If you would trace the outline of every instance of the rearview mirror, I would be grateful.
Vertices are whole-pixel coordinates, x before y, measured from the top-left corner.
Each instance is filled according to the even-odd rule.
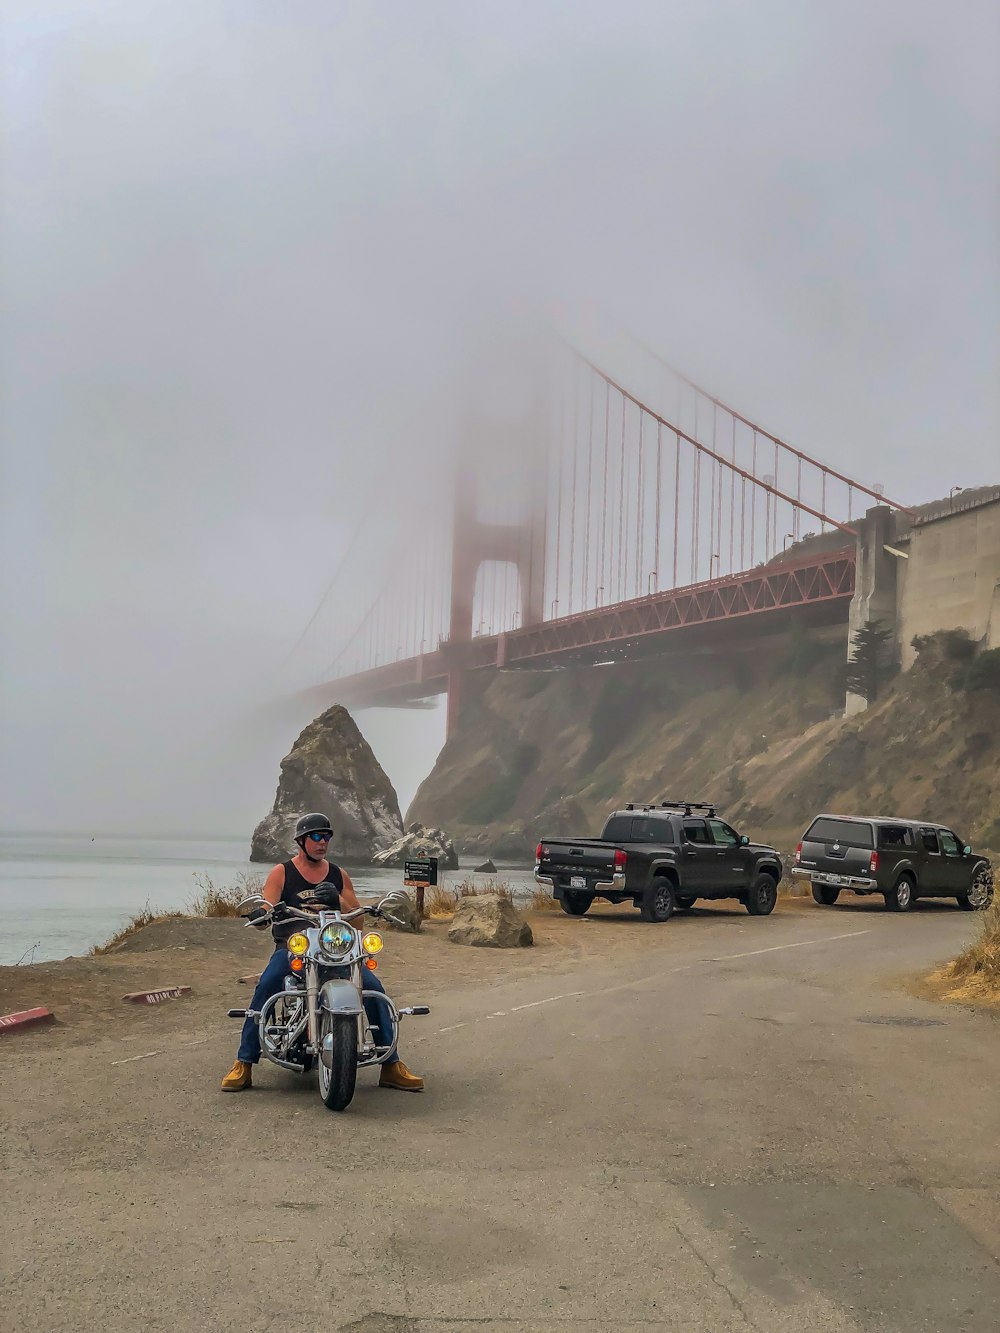
[[[969,856],[972,854],[972,850],[971,846],[967,845],[963,847],[963,856]]]
[[[740,840],[740,846],[748,846],[750,842],[749,836],[745,835],[741,835]]]

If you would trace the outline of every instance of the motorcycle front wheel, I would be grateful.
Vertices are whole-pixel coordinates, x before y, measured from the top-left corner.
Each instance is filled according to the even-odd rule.
[[[351,1103],[355,1092],[358,1055],[358,1026],[356,1018],[335,1015],[321,1009],[319,1031],[321,1052],[318,1061],[319,1091],[325,1106],[332,1111],[342,1111]]]

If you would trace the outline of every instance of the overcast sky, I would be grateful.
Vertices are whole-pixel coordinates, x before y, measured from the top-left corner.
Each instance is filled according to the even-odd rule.
[[[734,406],[815,455],[907,502],[999,478],[997,164],[1000,9],[988,2],[724,3],[338,3],[334,0],[8,1],[4,11],[2,405],[3,827],[247,832],[271,803],[279,759],[307,717],[261,704],[311,677],[350,611],[341,589],[288,662],[361,516],[365,523],[344,575],[360,606],[385,559],[407,498],[441,494],[440,467],[457,433],[471,352],[500,329],[533,332],[550,322],[596,344],[622,326]],[[433,762],[444,728],[440,712],[358,717],[405,801]]]

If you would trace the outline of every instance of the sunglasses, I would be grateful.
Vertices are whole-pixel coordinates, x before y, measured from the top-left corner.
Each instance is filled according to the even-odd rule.
[[[315,843],[327,842],[331,839],[332,835],[331,833],[323,832],[311,832],[307,835],[309,840]]]

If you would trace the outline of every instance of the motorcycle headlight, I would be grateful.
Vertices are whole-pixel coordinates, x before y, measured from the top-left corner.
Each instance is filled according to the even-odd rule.
[[[355,931],[345,922],[334,922],[325,926],[320,933],[320,945],[324,953],[333,958],[341,958],[351,951],[355,938]]]
[[[376,932],[370,932],[365,934],[362,940],[362,948],[365,953],[370,955],[379,953],[383,947],[383,940],[380,934]]]
[[[286,947],[289,953],[295,957],[302,957],[308,952],[309,944],[307,936],[302,933],[295,933],[287,940]]]

